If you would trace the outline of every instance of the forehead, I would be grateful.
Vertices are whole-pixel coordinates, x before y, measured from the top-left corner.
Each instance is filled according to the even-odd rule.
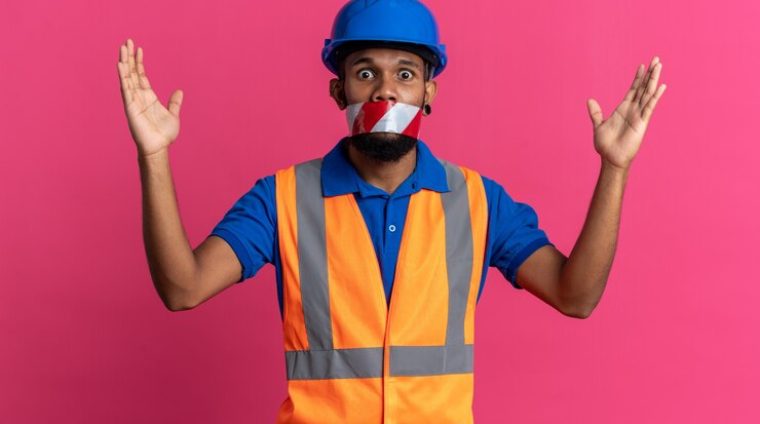
[[[355,51],[348,55],[345,60],[345,65],[350,66],[356,61],[363,58],[368,58],[373,62],[379,64],[395,65],[400,60],[410,61],[415,63],[422,67],[424,63],[421,57],[413,53],[404,50],[387,48],[368,48]]]

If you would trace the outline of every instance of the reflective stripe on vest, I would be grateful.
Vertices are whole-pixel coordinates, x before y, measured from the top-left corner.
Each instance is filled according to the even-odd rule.
[[[276,187],[279,241],[282,267],[284,311],[283,324],[289,397],[281,408],[279,422],[303,422],[305,411],[319,404],[324,416],[309,422],[328,422],[339,419],[347,422],[375,422],[374,416],[386,416],[384,422],[403,422],[389,417],[401,414],[412,420],[409,410],[424,402],[435,410],[450,404],[447,414],[457,416],[452,422],[471,422],[471,412],[475,302],[483,265],[487,224],[487,208],[482,179],[473,171],[442,161],[450,191],[441,193],[425,189],[411,195],[401,243],[390,306],[386,303],[380,269],[370,236],[353,194],[322,197],[321,158],[276,172]],[[441,384],[454,385],[455,389],[441,391],[440,399],[424,400],[422,392]],[[385,386],[392,380],[414,378],[426,386],[409,386],[412,380],[400,380],[392,386]],[[420,412],[416,419],[429,418],[431,413]],[[372,405],[373,399],[380,399],[380,405]]]

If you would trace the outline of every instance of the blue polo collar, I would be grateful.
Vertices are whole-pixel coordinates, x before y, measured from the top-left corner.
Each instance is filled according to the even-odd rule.
[[[389,196],[386,192],[366,182],[360,175],[349,159],[343,146],[345,138],[339,141],[323,159],[321,170],[321,180],[323,196],[332,196],[358,192],[361,197],[379,195]],[[411,175],[403,182],[393,194],[393,197],[412,194],[423,188],[440,192],[449,192],[445,170],[442,164],[434,156],[425,143],[420,139],[417,144],[417,155],[415,168]]]

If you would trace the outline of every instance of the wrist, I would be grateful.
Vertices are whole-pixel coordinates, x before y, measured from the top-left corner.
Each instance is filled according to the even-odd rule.
[[[164,163],[167,162],[169,157],[168,148],[163,148],[155,152],[148,153],[138,152],[138,156],[137,154],[139,164],[148,166],[154,164]]]
[[[630,162],[628,165],[624,166],[617,165],[612,163],[607,160],[602,158],[601,161],[601,168],[604,172],[623,176],[627,175],[630,168]]]
[[[605,185],[610,184],[618,185],[624,187],[627,183],[629,167],[621,167],[610,163],[603,160],[599,176],[600,181],[603,181]]]
[[[153,160],[156,158],[164,157],[168,156],[168,148],[164,147],[154,152],[147,153],[143,152],[138,149],[138,159],[143,160]]]

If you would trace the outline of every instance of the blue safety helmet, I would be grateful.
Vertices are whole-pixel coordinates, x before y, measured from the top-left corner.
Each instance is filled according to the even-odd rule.
[[[351,52],[360,48],[377,47],[388,47],[401,49],[416,53],[433,66],[431,78],[440,74],[446,66],[447,60],[444,44],[440,44],[437,24],[430,10],[418,0],[351,0],[340,9],[333,24],[331,38],[326,40],[322,52],[322,61],[329,70],[336,75],[340,75],[338,68],[340,60]]]

